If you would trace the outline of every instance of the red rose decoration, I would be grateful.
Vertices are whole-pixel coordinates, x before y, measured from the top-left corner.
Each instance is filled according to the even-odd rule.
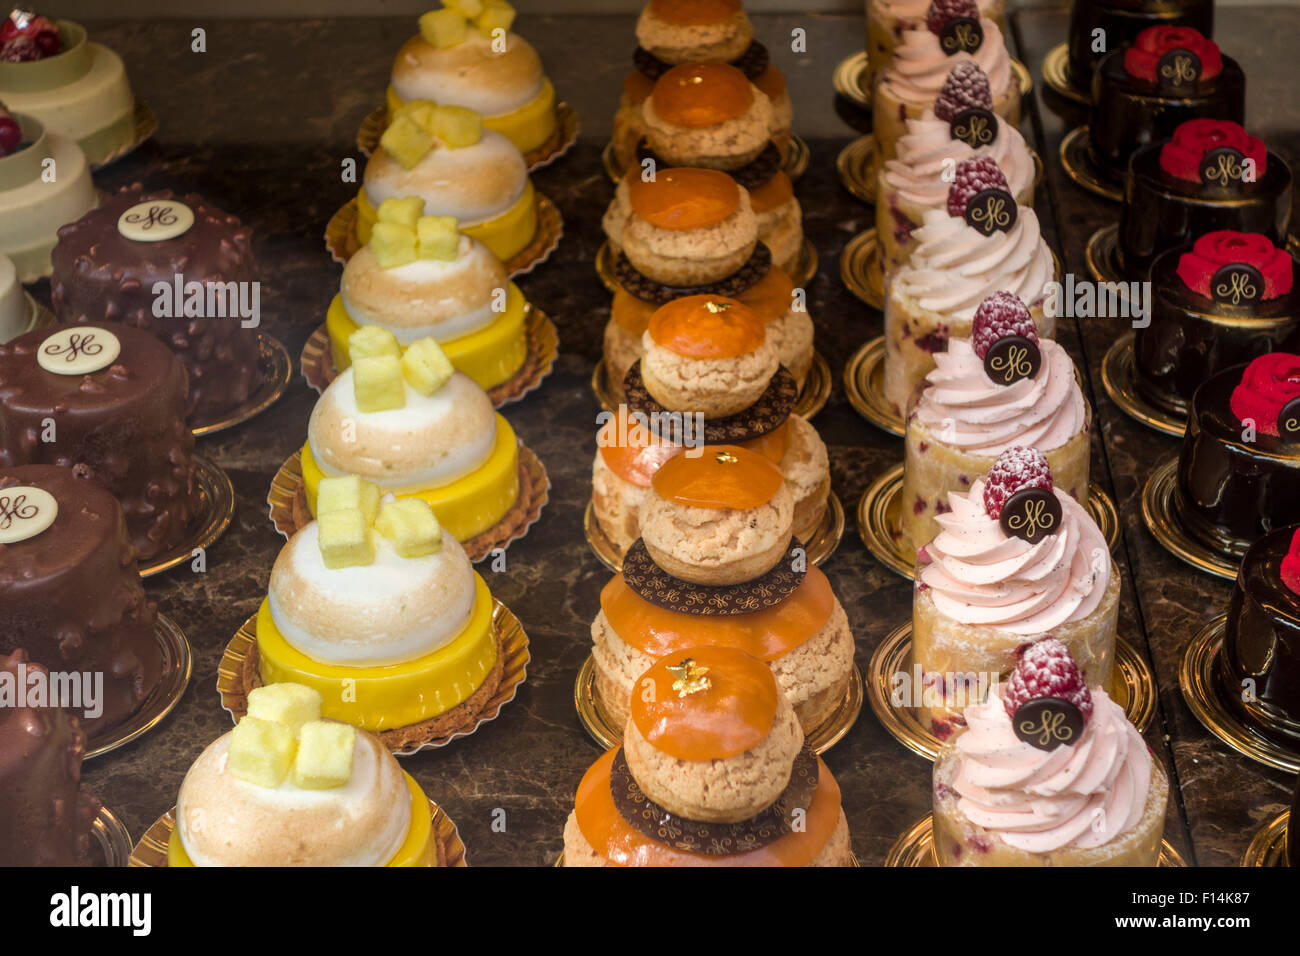
[[[1283,407],[1293,399],[1300,397],[1300,355],[1278,352],[1263,355],[1255,359],[1246,367],[1240,383],[1234,390],[1230,399],[1230,408],[1239,421],[1253,420],[1257,432],[1278,436],[1277,419]]]
[[[1267,161],[1267,149],[1261,139],[1251,136],[1239,125],[1231,121],[1210,119],[1191,119],[1179,125],[1168,143],[1161,148],[1160,166],[1168,174],[1179,179],[1200,183],[1199,167],[1204,156],[1214,149],[1226,147],[1236,149],[1245,157],[1254,161],[1256,179],[1261,180],[1265,174]]]
[[[1212,298],[1211,281],[1215,273],[1223,266],[1236,263],[1246,264],[1257,268],[1264,280],[1264,289],[1260,299],[1271,299],[1290,293],[1293,283],[1292,257],[1283,249],[1276,247],[1268,237],[1260,234],[1221,230],[1205,234],[1196,240],[1192,250],[1180,256],[1177,274],[1188,288],[1208,298]]]
[[[1193,28],[1156,26],[1143,30],[1124,54],[1124,68],[1129,75],[1154,84],[1157,80],[1157,66],[1160,59],[1165,53],[1175,49],[1185,49],[1195,54],[1201,62],[1201,79],[1208,80],[1218,75],[1222,68],[1222,61],[1218,45]]]
[[[1300,595],[1300,529],[1297,529],[1292,538],[1287,555],[1282,558],[1280,569],[1280,576],[1284,585],[1295,594]]]

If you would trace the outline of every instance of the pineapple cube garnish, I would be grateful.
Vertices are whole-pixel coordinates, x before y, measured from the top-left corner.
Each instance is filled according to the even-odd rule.
[[[402,370],[402,361],[394,356],[386,355],[359,359],[352,362],[354,394],[356,405],[361,412],[376,412],[404,407],[406,399]]]
[[[406,197],[391,197],[382,201],[376,211],[376,217],[379,222],[394,223],[401,225],[413,231],[419,219],[423,213],[425,203],[424,199],[418,196],[408,196]]]
[[[418,258],[416,234],[412,228],[396,223],[379,221],[375,223],[368,244],[381,268],[388,269],[414,262]]]
[[[425,500],[418,498],[405,498],[383,504],[380,509],[375,528],[384,537],[392,542],[397,553],[403,558],[415,558],[440,552],[442,545],[442,531],[431,506]]]
[[[229,771],[239,779],[262,787],[275,788],[284,780],[292,766],[297,744],[293,731],[284,724],[252,716],[245,716],[232,731],[227,754]]]
[[[304,724],[321,719],[322,695],[315,689],[301,684],[289,683],[276,683],[257,687],[249,692],[247,698],[247,716],[284,725],[296,736]]]
[[[401,360],[402,373],[407,383],[418,392],[426,396],[430,396],[446,384],[455,372],[454,367],[435,339],[431,337],[425,337],[414,342],[405,351]]]
[[[354,475],[322,478],[318,484],[316,510],[317,515],[338,511],[355,509],[361,512],[367,524],[373,524],[378,511],[381,495],[381,491],[378,485]]]
[[[356,732],[352,726],[338,722],[317,720],[303,725],[299,734],[298,747],[292,768],[292,782],[301,789],[319,790],[332,789],[347,784],[351,778]]]
[[[380,326],[369,325],[360,327],[348,337],[348,350],[351,360],[387,355],[400,356],[401,348],[394,334],[389,330]]]
[[[483,0],[483,11],[475,19],[475,23],[479,31],[484,37],[492,38],[493,32],[498,28],[509,32],[516,16],[516,10],[506,0]]]
[[[421,35],[430,45],[438,49],[442,49],[454,46],[464,41],[468,34],[468,26],[464,16],[453,8],[430,11],[419,17],[418,22]]]
[[[440,105],[435,109],[432,119],[432,131],[435,137],[450,148],[455,149],[471,146],[479,142],[482,135],[482,116],[476,112],[464,107]]]
[[[472,19],[478,16],[482,12],[484,4],[482,0],[444,0],[444,6],[449,9],[454,10],[462,16],[468,19]]]
[[[457,218],[448,216],[422,216],[417,223],[417,251],[420,258],[445,261],[456,260],[459,251],[460,237]]]
[[[430,132],[410,115],[399,112],[394,117],[380,138],[380,146],[397,160],[403,168],[409,170],[416,166],[434,145],[434,139]]]
[[[371,528],[360,509],[348,509],[320,514],[317,518],[319,547],[325,568],[335,569],[372,564],[375,556],[374,543]]]

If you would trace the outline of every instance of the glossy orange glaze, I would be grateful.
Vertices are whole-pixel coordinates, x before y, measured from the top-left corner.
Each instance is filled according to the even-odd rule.
[[[678,850],[655,842],[629,825],[615,808],[610,785],[610,769],[615,751],[609,751],[595,762],[581,781],[575,801],[576,821],[584,837],[596,851],[614,866],[707,866],[730,867],[747,866],[800,867],[809,865],[827,844],[837,825],[841,810],[841,791],[825,764],[818,758],[818,784],[801,832],[792,832],[761,848],[747,853],[723,856],[711,856]]]
[[[631,104],[640,104],[650,95],[654,87],[654,82],[639,71],[633,71],[623,79],[623,94]]]
[[[629,718],[653,749],[684,761],[703,761],[729,758],[753,749],[770,735],[777,710],[780,692],[769,666],[732,646],[694,646],[659,659],[634,682]],[[705,688],[692,693],[680,689],[681,676],[679,669],[687,660],[704,669]]]
[[[659,658],[692,646],[721,646],[737,648],[762,661],[772,661],[785,655],[820,632],[830,618],[835,600],[827,578],[817,568],[811,567],[798,588],[778,606],[744,614],[724,615],[697,615],[669,610],[650,603],[628,587],[622,575],[614,577],[601,591],[600,605],[612,629],[624,642],[652,657]]]
[[[753,352],[762,346],[766,337],[765,322],[750,308],[737,300],[715,295],[694,295],[674,300],[660,307],[652,316],[648,325],[649,335],[655,343],[678,355],[695,359],[729,359]]]
[[[655,83],[652,99],[654,112],[664,121],[675,126],[693,129],[712,127],[743,116],[753,103],[754,93],[748,78],[737,68],[721,63],[690,63],[676,66],[664,73]]]
[[[663,463],[681,452],[681,446],[663,440],[648,428],[631,418],[626,406],[619,406],[617,417],[605,423],[598,435],[599,452],[606,465],[620,477],[640,487],[650,487],[653,475]]]
[[[786,93],[786,80],[782,71],[770,63],[763,73],[753,80],[754,85],[771,99],[776,100]]]
[[[749,510],[768,503],[781,487],[785,479],[779,467],[762,454],[736,445],[708,445],[699,456],[681,455],[670,459],[653,475],[652,486],[656,495],[682,505],[731,510]]]
[[[648,7],[653,14],[663,21],[681,26],[694,26],[707,25],[724,22],[743,10],[741,0],[650,0]]]
[[[737,299],[754,310],[765,323],[769,323],[783,316],[792,306],[793,283],[786,272],[774,264],[760,281],[749,289],[737,295]]]
[[[738,443],[742,447],[759,453],[777,465],[781,463],[788,449],[789,443],[789,429],[788,420],[775,429],[761,436]]]
[[[759,214],[769,212],[783,205],[794,197],[792,183],[786,173],[781,170],[766,183],[749,191],[751,206],[755,214]]]
[[[696,168],[677,168],[659,171],[654,180],[646,182],[639,177],[629,178],[629,203],[634,214],[655,227],[672,230],[685,230],[711,227],[721,222],[736,211],[740,203],[740,188],[730,176],[721,171]]]
[[[611,318],[621,327],[630,333],[639,337],[647,328],[651,317],[658,308],[655,304],[642,300],[620,288],[614,294],[611,307]]]

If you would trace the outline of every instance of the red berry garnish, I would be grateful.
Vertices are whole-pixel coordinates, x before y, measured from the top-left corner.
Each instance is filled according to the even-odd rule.
[[[972,346],[979,358],[983,359],[991,346],[998,340],[1006,336],[1015,335],[1028,339],[1038,345],[1039,339],[1031,313],[1018,296],[1008,291],[997,291],[986,297],[977,308],[973,321]]]
[[[44,55],[38,42],[34,36],[24,34],[13,38],[0,49],[0,62],[8,62],[12,63],[27,62],[42,59]]]
[[[1,108],[0,110],[0,157],[12,154],[18,147],[21,141],[21,130],[16,120]]]
[[[927,11],[926,25],[932,33],[938,35],[950,20],[960,17],[964,17],[976,20],[980,18],[979,10],[975,0],[932,0]]]
[[[1092,716],[1093,706],[1091,694],[1084,677],[1066,646],[1055,638],[1047,637],[1027,647],[1022,653],[1003,694],[1003,702],[1007,712],[1013,719],[1017,708],[1028,701],[1046,697],[1065,700],[1077,706],[1085,722]]]
[[[985,157],[976,159],[967,159],[957,165],[954,176],[954,181],[950,187],[947,200],[947,208],[950,215],[956,217],[964,217],[968,201],[979,192],[986,189],[1000,188],[1009,192],[1009,187],[1005,176],[993,159]]]
[[[1025,488],[1040,488],[1050,492],[1054,489],[1050,467],[1044,455],[1038,449],[1027,446],[1015,446],[1004,451],[998,456],[985,479],[983,496],[987,515],[995,520],[1000,518],[1002,509],[1008,499],[1017,492]]]
[[[970,108],[981,108],[992,111],[993,103],[989,81],[982,69],[972,60],[963,60],[955,65],[949,73],[933,106],[935,117],[950,122],[958,112]]]

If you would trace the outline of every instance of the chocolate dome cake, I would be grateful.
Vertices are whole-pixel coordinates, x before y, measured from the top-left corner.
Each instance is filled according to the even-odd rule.
[[[1089,90],[1094,68],[1106,52],[1132,42],[1143,29],[1154,26],[1189,26],[1208,37],[1213,33],[1214,7],[1213,0],[1075,0],[1072,6],[1068,37],[1068,75],[1073,85],[1085,91]],[[1097,29],[1103,31],[1104,51],[1094,52]]]

